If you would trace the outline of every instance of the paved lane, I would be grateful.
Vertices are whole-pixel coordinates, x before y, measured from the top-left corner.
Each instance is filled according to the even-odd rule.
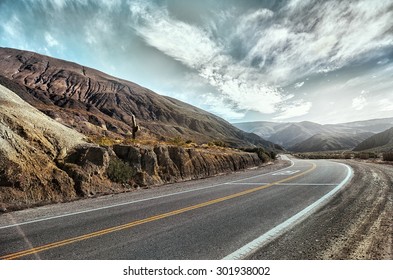
[[[198,181],[198,188],[163,195],[146,199],[123,202],[119,205],[100,207],[77,214],[58,215],[40,220],[21,223],[15,222],[5,226],[0,226],[0,257],[8,259],[164,259],[218,259],[227,257],[246,245],[251,244],[266,233],[284,224],[292,217],[317,201],[348,179],[350,171],[345,165],[328,161],[293,160],[293,164],[286,168],[265,174],[256,174],[255,170],[250,177],[242,173],[236,178],[228,175],[229,181],[222,177],[214,179]],[[238,257],[245,253],[244,248],[241,253]]]

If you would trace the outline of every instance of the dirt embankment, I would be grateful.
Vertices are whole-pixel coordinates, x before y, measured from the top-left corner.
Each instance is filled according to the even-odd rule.
[[[253,255],[250,259],[378,259],[393,259],[393,166],[348,160],[344,162],[353,168],[354,176],[350,183],[334,197],[330,203],[290,231],[269,244]]]

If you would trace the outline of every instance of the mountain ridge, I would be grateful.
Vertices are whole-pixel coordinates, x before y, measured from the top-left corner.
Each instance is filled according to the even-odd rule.
[[[312,143],[313,151],[318,150],[325,151],[329,145],[323,148],[323,142],[329,141],[332,145],[331,148],[326,150],[334,150],[353,149],[362,141],[371,136],[393,126],[393,118],[381,118],[379,119],[374,119],[336,124],[327,124],[323,125],[311,122],[301,122],[293,123],[289,122],[285,123],[265,122],[264,121],[254,122],[234,123],[235,126],[248,132],[253,132],[270,141],[275,142],[289,150],[296,149],[294,150],[311,151],[306,148]],[[321,133],[324,137],[313,137]],[[318,142],[320,143],[318,149]],[[347,143],[353,143],[350,145]]]

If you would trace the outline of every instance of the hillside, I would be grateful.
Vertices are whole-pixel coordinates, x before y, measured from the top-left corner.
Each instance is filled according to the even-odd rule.
[[[0,76],[4,76],[1,82],[9,88],[13,88],[17,94],[29,103],[54,119],[86,135],[91,135],[99,137],[104,136],[115,138],[122,138],[128,136],[130,132],[131,115],[135,115],[141,128],[139,136],[148,139],[168,140],[175,137],[179,137],[199,143],[205,143],[211,141],[222,141],[231,146],[242,146],[259,145],[269,149],[273,147],[273,143],[264,140],[252,133],[246,133],[220,118],[207,112],[172,98],[159,95],[134,83],[116,78],[96,70],[73,63],[29,52],[6,48],[0,48]]]
[[[346,135],[335,135],[317,134],[301,142],[296,144],[288,149],[295,152],[308,152],[327,151],[346,150],[351,149],[365,139],[373,133],[361,133],[354,135],[350,136]]]
[[[366,139],[355,147],[353,150],[356,151],[372,150],[376,150],[380,152],[389,151],[393,151],[393,127],[390,128],[380,133],[374,135]]]

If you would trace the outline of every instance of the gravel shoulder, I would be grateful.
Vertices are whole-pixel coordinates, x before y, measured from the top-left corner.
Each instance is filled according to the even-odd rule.
[[[365,259],[374,260],[393,259],[393,166],[352,160],[340,161],[351,166],[354,172],[353,178],[330,202],[304,221],[262,248],[250,257],[250,259],[335,259]]]

